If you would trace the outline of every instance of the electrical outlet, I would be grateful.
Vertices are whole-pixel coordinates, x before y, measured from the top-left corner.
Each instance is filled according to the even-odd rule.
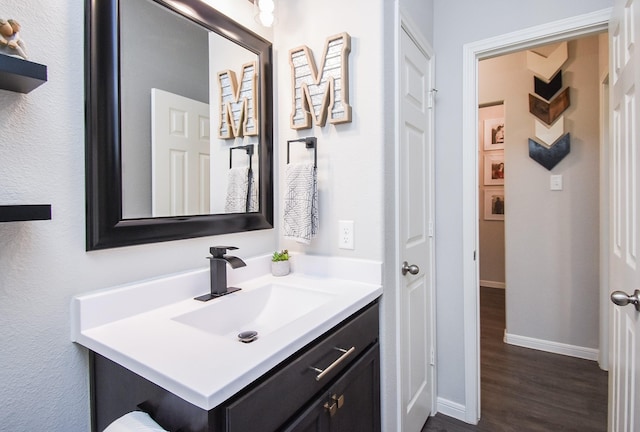
[[[350,220],[348,221],[339,221],[339,232],[338,247],[341,249],[347,249],[354,250],[354,221]]]

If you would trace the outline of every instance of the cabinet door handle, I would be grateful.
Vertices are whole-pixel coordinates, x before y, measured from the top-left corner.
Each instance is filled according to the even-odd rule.
[[[336,347],[334,349],[342,353],[344,353],[324,370],[322,369],[311,366],[309,368],[314,371],[320,373],[315,377],[316,381],[319,381],[336,367],[354,352],[356,348],[353,346],[348,350]]]
[[[334,403],[330,405],[328,401],[324,404],[324,408],[329,411],[331,417],[333,417],[335,414],[337,410],[337,407],[335,401]]]
[[[344,404],[344,395],[337,396],[335,393],[332,397],[332,399],[336,404],[337,402],[337,408],[340,409]]]

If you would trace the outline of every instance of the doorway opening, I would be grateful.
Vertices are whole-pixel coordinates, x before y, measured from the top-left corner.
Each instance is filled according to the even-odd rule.
[[[476,257],[478,241],[478,220],[477,216],[479,207],[478,184],[480,176],[478,170],[478,140],[479,132],[477,123],[478,115],[478,61],[551,43],[556,43],[584,36],[601,33],[607,30],[609,11],[600,12],[577,17],[505,35],[500,37],[465,45],[463,71],[464,82],[463,89],[463,174],[464,253],[467,258],[464,262],[465,324],[465,388],[466,422],[477,423],[480,416],[480,370],[479,297],[479,266]],[[509,139],[509,126],[506,125],[505,141]],[[507,217],[509,205],[507,192],[505,206]],[[508,164],[504,175],[508,179],[509,171]],[[525,89],[525,97],[530,89]]]
[[[593,398],[606,408],[606,381],[594,361],[598,359],[599,313],[599,207],[599,178],[600,134],[599,129],[600,58],[608,59],[607,34],[600,34],[523,50],[479,61],[478,82],[479,258],[481,342],[481,393],[484,399],[481,425],[496,420],[495,401],[512,392],[507,378],[500,387],[493,384],[509,376],[510,364],[501,356],[530,356],[531,361],[521,361],[522,388],[509,399],[529,398],[535,408],[538,398],[547,399],[546,389],[537,389],[538,381],[526,377],[539,375],[540,380],[549,379],[548,389],[555,388],[553,383],[564,382],[556,391],[579,401],[584,395],[570,393],[579,383],[566,379],[572,370],[580,368],[593,377]],[[530,110],[527,98],[557,104],[565,94],[573,96],[573,103],[567,103],[564,110],[555,112],[555,118],[539,117],[539,112]],[[606,410],[589,410],[576,416],[571,424],[606,428]],[[535,361],[543,362],[558,358],[540,351],[582,359],[557,359],[557,366],[542,374],[533,365]],[[551,154],[564,144],[571,144],[570,151],[556,159],[534,159],[540,146],[544,155]],[[552,424],[569,419],[564,410],[557,413],[551,407],[546,418]],[[559,52],[566,54],[550,67],[552,55]],[[537,350],[533,352],[501,345],[506,344]],[[504,367],[504,374],[495,376],[496,367]],[[514,399],[510,401],[515,412],[519,406]],[[600,67],[606,73],[608,62],[602,62]],[[566,365],[570,368],[561,374],[561,365]]]

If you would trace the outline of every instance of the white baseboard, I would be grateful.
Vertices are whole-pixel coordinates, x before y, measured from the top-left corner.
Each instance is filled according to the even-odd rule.
[[[466,409],[464,405],[439,397],[437,399],[437,412],[441,413],[444,415],[466,422]]]
[[[505,282],[501,282],[484,280],[480,280],[479,282],[480,286],[484,287],[493,288],[506,289],[506,284]]]
[[[597,349],[583,347],[538,339],[518,335],[508,334],[505,329],[504,342],[509,344],[548,352],[574,357],[588,360],[597,361],[599,353]]]

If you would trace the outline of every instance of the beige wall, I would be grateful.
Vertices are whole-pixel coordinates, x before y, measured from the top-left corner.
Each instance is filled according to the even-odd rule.
[[[534,137],[534,116],[528,112],[528,93],[533,91],[533,74],[527,69],[525,53],[521,52],[480,62],[481,84],[479,102],[504,100],[507,126],[505,153],[507,170],[505,231],[507,299],[507,334],[591,349],[598,348],[598,303],[598,228],[599,118],[598,35],[569,42],[569,59],[563,66],[563,84],[571,88],[571,105],[565,112],[565,131],[571,134],[571,153],[550,171],[533,161],[528,154],[528,137]],[[563,191],[550,191],[550,174],[563,175],[564,187]]]

